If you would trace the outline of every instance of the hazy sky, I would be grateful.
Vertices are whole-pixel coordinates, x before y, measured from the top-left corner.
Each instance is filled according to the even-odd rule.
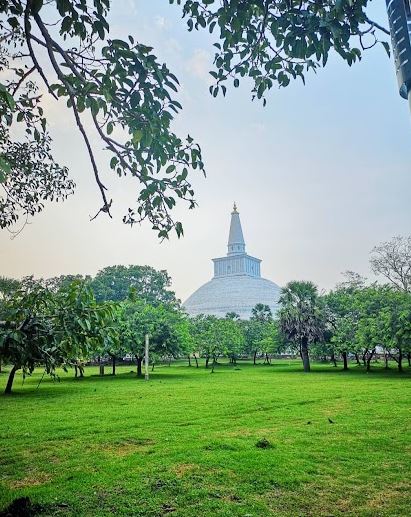
[[[148,224],[131,228],[122,224],[121,217],[137,195],[124,180],[112,178],[103,151],[98,155],[114,204],[115,221],[103,216],[91,223],[89,219],[101,205],[84,146],[74,127],[72,113],[49,100],[51,129],[55,142],[55,155],[68,166],[77,184],[76,194],[63,204],[49,206],[13,241],[5,230],[0,233],[0,275],[19,277],[24,275],[47,276],[72,273],[95,274],[100,268],[115,264],[147,264],[170,271],[178,297],[184,299],[212,276],[211,258],[225,254],[232,203],[237,202],[249,253],[262,259],[262,275],[281,285],[292,279],[310,279],[326,290],[339,281],[341,272],[349,269],[367,275],[369,252],[374,245],[395,235],[411,234],[411,118],[407,102],[399,98],[393,65],[381,45],[368,51],[361,62],[350,68],[336,56],[326,68],[308,77],[306,87],[297,81],[285,89],[270,92],[266,108],[252,101],[248,85],[229,90],[226,98],[213,98],[207,93],[213,52],[209,35],[205,32],[188,34],[178,7],[168,5],[168,0],[116,0],[112,5],[112,37],[133,34],[137,40],[155,46],[155,52],[179,78],[182,85],[181,99],[184,110],[177,118],[174,130],[182,136],[188,133],[201,143],[207,170],[207,179],[194,172],[193,178],[199,206],[194,212],[181,207],[176,212],[185,226],[185,237],[179,240],[173,236],[169,242],[160,243]],[[371,14],[387,26],[384,2],[375,2]]]

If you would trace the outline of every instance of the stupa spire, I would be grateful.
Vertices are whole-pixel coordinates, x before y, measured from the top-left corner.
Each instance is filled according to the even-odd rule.
[[[241,254],[245,254],[245,243],[243,235],[241,223],[236,203],[234,202],[233,210],[231,213],[231,219],[229,235],[228,244],[228,255]]]

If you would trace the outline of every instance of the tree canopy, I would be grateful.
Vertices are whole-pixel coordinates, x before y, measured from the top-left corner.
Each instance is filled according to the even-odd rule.
[[[108,152],[109,168],[120,177],[127,175],[136,179],[136,205],[127,209],[123,219],[125,223],[132,224],[147,219],[163,239],[173,229],[181,236],[183,226],[169,214],[179,198],[194,208],[194,195],[188,175],[190,169],[204,170],[200,148],[191,137],[180,138],[171,130],[171,122],[182,106],[173,97],[179,86],[178,81],[165,64],[160,63],[150,47],[136,41],[131,35],[125,40],[109,38],[108,16],[110,5],[109,0],[57,0],[52,3],[39,0],[0,2],[0,36],[2,43],[0,58],[0,70],[8,70],[10,78],[0,85],[0,183],[4,191],[0,206],[0,227],[4,228],[41,210],[45,201],[66,198],[73,190],[74,184],[68,177],[68,170],[56,163],[51,153],[44,100],[47,95],[64,102],[72,113],[73,122],[83,138],[102,203],[99,211],[111,215],[112,201],[102,180],[92,141],[96,137]],[[84,120],[91,120],[92,130],[86,127]],[[24,135],[16,140],[15,134]]]
[[[350,65],[361,58],[362,52],[379,42],[379,33],[389,34],[388,30],[370,19],[366,14],[367,0],[227,0],[223,2],[216,0],[169,0],[181,6],[189,31],[206,29],[215,36],[214,70],[210,72],[216,83],[209,88],[213,96],[217,96],[220,92],[225,95],[229,84],[238,87],[242,79],[249,78],[252,82],[252,95],[266,103],[266,93],[275,86],[285,87],[294,79],[299,78],[305,82],[306,72],[325,66],[332,50]],[[381,42],[389,55],[389,47],[385,39]]]
[[[172,122],[183,106],[174,98],[179,86],[178,78],[153,53],[153,48],[129,36],[124,39],[110,39],[109,11],[115,5],[107,0],[56,0],[50,3],[39,0],[0,0],[0,71],[7,72],[0,88],[0,228],[13,228],[42,210],[46,202],[64,200],[74,192],[75,186],[67,168],[56,161],[52,149],[52,139],[47,122],[47,99],[51,98],[64,104],[71,113],[72,126],[80,133],[89,157],[91,170],[101,197],[101,205],[96,214],[104,213],[110,216],[113,201],[101,173],[109,170],[118,177],[128,176],[135,179],[136,203],[124,210],[123,222],[130,225],[147,220],[162,239],[173,230],[181,237],[183,230],[181,222],[175,219],[172,211],[177,201],[184,202],[192,209],[195,205],[190,170],[205,171],[201,149],[190,135],[182,137],[173,132]],[[252,96],[266,101],[267,92],[276,85],[284,87],[297,78],[305,79],[306,73],[326,65],[330,52],[334,50],[350,65],[361,58],[362,51],[377,44],[381,32],[388,34],[386,29],[368,18],[366,11],[368,0],[224,0],[168,0],[181,8],[189,31],[206,29],[216,37],[214,67],[210,72],[214,82],[210,87],[211,95],[226,94],[228,84],[238,87],[242,79],[252,79]],[[96,156],[99,147],[107,150],[107,161],[103,169]],[[381,41],[388,52],[388,42]]]
[[[107,267],[99,271],[91,281],[91,287],[98,301],[110,300],[111,301],[121,301],[125,300],[134,293],[139,299],[143,299],[148,303],[153,305],[164,304],[173,304],[177,302],[174,292],[168,289],[171,285],[171,279],[166,270],[156,270],[150,266],[145,266],[133,265],[127,266],[117,265]]]

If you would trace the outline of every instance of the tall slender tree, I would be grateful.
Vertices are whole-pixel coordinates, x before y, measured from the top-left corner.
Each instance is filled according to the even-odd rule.
[[[281,331],[286,339],[297,345],[302,359],[304,369],[305,373],[310,371],[309,344],[323,339],[325,328],[324,313],[323,308],[320,302],[317,288],[312,282],[306,281],[291,281],[282,290],[280,300],[279,321]]]

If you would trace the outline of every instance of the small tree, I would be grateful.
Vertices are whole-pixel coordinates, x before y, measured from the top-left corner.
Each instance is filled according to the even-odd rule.
[[[262,352],[261,345],[267,337],[270,332],[269,327],[273,320],[272,316],[272,312],[269,306],[261,303],[258,303],[252,310],[252,314],[250,320],[245,323],[244,326],[245,340],[247,348],[247,353],[251,353],[253,356],[253,364],[256,365],[257,356]]]
[[[236,364],[237,359],[244,347],[244,335],[239,320],[228,318],[219,320],[219,325],[218,323],[220,340],[222,348],[228,356],[232,364]]]
[[[30,375],[36,366],[43,365],[47,373],[54,376],[57,366],[69,366],[73,357],[89,356],[102,342],[107,332],[106,326],[113,316],[113,308],[111,304],[97,304],[89,288],[80,282],[75,282],[55,293],[35,283],[30,289],[19,289],[3,308],[3,321],[0,328],[0,356],[12,365],[5,391],[6,395],[11,393],[15,374],[19,369],[23,369],[23,375]]]
[[[153,308],[139,299],[125,301],[121,306],[120,321],[120,332],[122,344],[130,354],[136,358],[137,366],[137,376],[142,376],[142,363],[144,356],[144,340],[146,334],[151,334],[153,329]]]
[[[392,291],[387,293],[384,301],[384,305],[380,311],[379,318],[383,325],[383,331],[385,339],[384,343],[389,355],[396,361],[400,372],[403,370],[403,356],[411,351],[411,294]]]
[[[224,353],[223,342],[221,341],[219,319],[212,315],[199,315],[191,319],[193,336],[196,344],[196,347],[201,355],[205,358],[205,368],[208,368],[210,359],[213,359],[213,369],[218,357]]]
[[[279,330],[278,321],[268,322],[265,326],[263,337],[260,343],[260,349],[263,354],[265,358],[264,360],[267,364],[271,364],[270,355],[277,353],[281,350],[282,346],[282,338],[281,334]]]
[[[348,370],[348,356],[349,352],[358,353],[357,333],[360,314],[360,310],[356,303],[359,291],[365,287],[361,278],[351,273],[349,277],[345,282],[338,285],[336,289],[325,296],[325,300],[330,316],[330,322],[331,336],[330,341],[333,346],[334,352],[341,355],[343,360],[343,369]]]
[[[195,358],[197,367],[198,367],[198,361],[196,355],[197,350],[196,349],[194,337],[193,338],[190,322],[186,314],[182,315],[180,320],[175,327],[175,330],[179,344],[181,354],[187,357],[189,366],[191,366],[191,360],[192,356]]]
[[[142,377],[142,363],[144,358],[145,348],[145,336],[149,334],[150,340],[150,352],[159,357],[171,356],[176,357],[181,354],[182,349],[180,336],[178,328],[182,321],[183,317],[180,311],[174,307],[169,305],[163,305],[153,306],[138,298],[133,297],[122,304],[120,314],[120,329],[121,341],[126,350],[136,358],[137,366],[137,375]]]

